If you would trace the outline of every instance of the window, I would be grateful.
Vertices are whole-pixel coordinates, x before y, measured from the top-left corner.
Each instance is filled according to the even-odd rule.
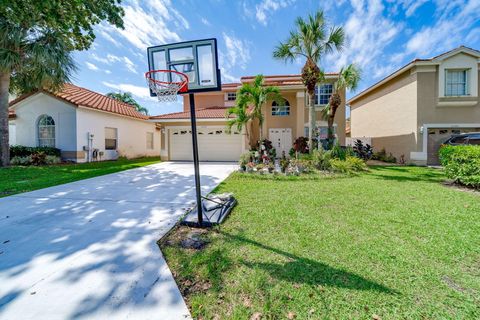
[[[153,132],[147,132],[146,135],[146,145],[147,149],[154,149],[154,136]]]
[[[51,116],[43,115],[39,117],[37,124],[38,134],[38,146],[44,147],[55,147],[55,122]]]
[[[463,96],[468,94],[467,89],[467,70],[446,70],[446,79],[445,96]]]
[[[330,97],[333,91],[333,84],[322,84],[324,85],[317,86],[315,89],[315,104],[318,105],[327,105],[329,102]]]
[[[456,137],[451,139],[450,142],[456,144],[464,144],[467,140],[468,137],[466,136],[459,136],[461,137]]]
[[[105,150],[116,150],[117,148],[117,128],[110,128],[106,127],[105,130]]]
[[[285,99],[283,105],[278,105],[276,101],[273,101],[272,104],[272,116],[289,116],[290,114],[290,106],[288,101],[286,100]]]
[[[236,92],[228,92],[227,95],[227,101],[235,101],[236,99]]]

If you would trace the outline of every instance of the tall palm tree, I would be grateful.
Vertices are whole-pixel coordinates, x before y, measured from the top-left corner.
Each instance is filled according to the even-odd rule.
[[[334,83],[333,87],[333,91],[328,103],[326,107],[322,110],[323,116],[327,121],[328,125],[328,140],[329,148],[333,148],[334,137],[334,133],[333,129],[334,119],[337,111],[342,102],[341,94],[343,90],[347,89],[350,90],[356,90],[361,79],[361,71],[354,63],[340,69],[338,80]]]
[[[70,82],[70,76],[76,69],[69,45],[55,32],[47,30],[21,28],[23,27],[0,18],[0,166],[9,166],[9,146],[8,117],[9,93],[21,94],[44,88],[51,90],[56,90],[62,87],[65,82]]]
[[[286,42],[281,42],[275,49],[273,53],[274,58],[292,62],[298,58],[305,59],[305,63],[302,69],[302,80],[307,89],[309,97],[309,120],[308,143],[310,152],[313,152],[313,144],[314,132],[316,124],[315,113],[315,86],[324,79],[324,72],[319,68],[318,64],[323,56],[336,50],[340,51],[343,46],[345,37],[343,28],[334,26],[328,29],[324,16],[323,11],[318,11],[315,15],[309,15],[305,21],[302,17],[298,17],[295,22],[296,29],[290,32],[290,36]]]
[[[148,115],[148,109],[142,106],[135,100],[130,92],[110,92],[105,95],[107,96],[114,99],[131,105],[134,106],[137,111],[144,114],[144,115]]]
[[[249,147],[251,147],[251,140],[250,131],[248,127],[251,119],[252,119],[252,114],[248,110],[248,106],[244,104],[242,105],[236,104],[234,107],[228,108],[226,113],[227,121],[227,128],[230,133],[233,126],[234,127],[241,132],[244,127],[247,140],[249,144]],[[236,117],[231,118],[231,115],[233,115]]]

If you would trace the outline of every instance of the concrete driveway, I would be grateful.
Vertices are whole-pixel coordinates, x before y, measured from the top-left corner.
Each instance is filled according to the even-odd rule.
[[[193,164],[166,162],[145,167],[76,182],[0,199],[0,319],[183,319],[191,317],[156,242],[162,236],[173,226],[184,211],[194,200],[194,185]],[[227,163],[202,163],[201,168],[201,177],[204,194],[210,191],[234,170],[235,165]]]

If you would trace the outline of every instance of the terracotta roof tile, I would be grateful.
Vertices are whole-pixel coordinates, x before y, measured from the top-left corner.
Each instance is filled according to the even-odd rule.
[[[228,108],[226,107],[214,106],[216,107],[209,107],[196,110],[196,117],[200,119],[220,119],[226,117],[226,112]],[[178,112],[166,114],[155,116],[150,117],[150,119],[190,119],[190,111],[184,112]]]
[[[8,118],[11,119],[15,119],[16,117],[15,111],[13,110],[8,110]]]
[[[57,92],[43,91],[56,97],[71,103],[75,105],[112,113],[144,120],[147,120],[149,117],[137,111],[134,106],[122,102],[85,88],[79,87],[72,84],[65,84],[62,89]],[[11,106],[38,92],[37,91],[26,95],[23,95],[16,99],[10,102],[10,106]]]

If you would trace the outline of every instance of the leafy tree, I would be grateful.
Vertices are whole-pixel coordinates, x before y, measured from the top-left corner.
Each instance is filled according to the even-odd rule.
[[[342,102],[341,95],[342,91],[346,89],[352,90],[356,90],[361,79],[361,72],[359,68],[354,64],[349,65],[340,69],[338,80],[334,83],[333,87],[333,91],[328,103],[326,107],[322,110],[323,116],[327,121],[328,125],[328,142],[330,150],[333,146],[334,140],[334,132],[333,130],[334,118],[338,109]]]
[[[315,113],[315,86],[324,79],[324,72],[319,68],[318,64],[323,56],[336,50],[341,50],[343,46],[345,38],[343,28],[334,26],[328,29],[324,16],[323,11],[319,11],[314,15],[310,15],[305,21],[302,17],[298,17],[295,22],[296,29],[291,31],[290,36],[285,42],[279,44],[275,49],[273,53],[274,58],[292,62],[298,58],[305,59],[305,63],[302,69],[302,80],[307,89],[309,97],[309,130],[308,134],[309,140],[309,151],[313,151],[313,144],[314,132],[316,124]]]
[[[278,87],[272,86],[264,86],[264,75],[257,75],[252,83],[244,83],[240,88],[237,93],[236,107],[240,107],[237,109],[233,109],[232,111],[236,110],[241,112],[250,113],[250,120],[257,120],[259,125],[260,135],[260,140],[264,139],[263,130],[263,125],[264,119],[263,108],[267,101],[267,100],[271,99],[281,103],[284,101],[280,94]]]
[[[106,97],[107,96],[114,99],[131,105],[135,107],[137,111],[146,115],[148,115],[148,109],[144,107],[143,107],[135,100],[130,92],[111,92],[106,94]]]
[[[227,127],[228,131],[231,131],[232,127],[236,127],[236,128],[240,133],[242,130],[242,128],[245,128],[246,137],[248,142],[251,148],[251,137],[249,129],[249,123],[252,118],[252,114],[248,111],[248,106],[244,104],[242,105],[236,104],[236,105],[228,109],[226,113],[227,121]],[[235,116],[234,118],[230,118],[231,114]]]
[[[105,20],[117,27],[123,28],[123,10],[120,6],[120,0],[77,0],[67,1],[45,0],[10,0],[0,3],[0,153],[0,167],[9,165],[8,126],[8,117],[9,93],[18,95],[39,89],[58,90],[65,82],[69,82],[71,76],[76,69],[72,56],[72,50],[85,50],[90,47],[95,38],[93,26]]]

